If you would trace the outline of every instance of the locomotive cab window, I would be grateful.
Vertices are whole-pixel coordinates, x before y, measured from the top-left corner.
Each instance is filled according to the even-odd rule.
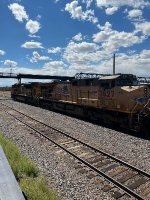
[[[116,84],[114,79],[111,83],[111,88],[115,87],[115,83]]]
[[[100,86],[104,88],[105,89],[110,89],[115,86],[115,82],[113,81],[102,81],[104,82],[100,82]]]

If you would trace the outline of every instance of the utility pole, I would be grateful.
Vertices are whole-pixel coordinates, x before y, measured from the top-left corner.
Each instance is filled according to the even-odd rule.
[[[10,63],[10,76],[12,73],[12,65]]]
[[[113,75],[115,75],[115,54],[114,52],[113,59]]]

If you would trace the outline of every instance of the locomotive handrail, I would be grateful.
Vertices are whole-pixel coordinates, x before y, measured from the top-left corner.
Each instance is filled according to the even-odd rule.
[[[130,127],[132,127],[133,114],[134,111],[138,104],[137,101],[136,103],[133,107],[130,113],[130,117],[129,124],[130,122]]]
[[[138,81],[141,83],[150,83],[150,77],[137,77]]]
[[[145,104],[143,108],[140,112],[140,115],[147,107],[147,106],[150,102],[150,98],[149,98],[147,103]],[[148,108],[149,108],[149,107],[148,106]]]

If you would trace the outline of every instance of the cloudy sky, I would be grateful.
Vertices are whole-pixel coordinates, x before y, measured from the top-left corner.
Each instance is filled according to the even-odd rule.
[[[14,73],[27,73],[38,74],[61,75],[74,75],[79,72],[112,73],[112,58],[114,53],[116,53],[116,73],[131,73],[144,76],[150,76],[150,4],[150,0],[72,0],[0,0],[0,25],[1,29],[0,34],[0,72],[10,72],[10,65]],[[0,79],[0,85],[6,84],[6,80]]]

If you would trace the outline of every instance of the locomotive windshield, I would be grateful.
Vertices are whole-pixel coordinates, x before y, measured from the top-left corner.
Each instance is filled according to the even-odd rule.
[[[138,81],[134,79],[119,79],[117,80],[116,81],[116,86],[135,86],[139,85]]]
[[[117,75],[105,76],[99,79],[101,87],[109,88],[117,86],[135,86],[139,85],[139,83],[136,77],[137,76],[135,76],[131,74],[119,74]]]

